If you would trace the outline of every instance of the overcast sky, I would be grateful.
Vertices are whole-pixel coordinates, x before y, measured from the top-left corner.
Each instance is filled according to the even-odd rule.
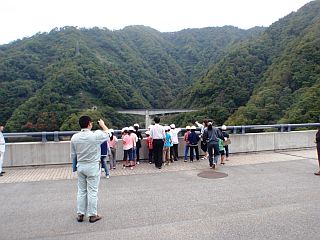
[[[17,39],[25,37],[29,37],[39,32],[48,32],[55,27],[72,26],[85,27],[90,28],[95,26],[100,27],[105,27],[111,30],[118,30],[130,25],[142,25],[149,26],[162,32],[167,32],[178,31],[187,28],[217,27],[227,25],[231,25],[246,29],[256,26],[269,26],[274,22],[292,12],[297,10],[312,0],[1,0],[0,5],[0,44],[4,44]]]

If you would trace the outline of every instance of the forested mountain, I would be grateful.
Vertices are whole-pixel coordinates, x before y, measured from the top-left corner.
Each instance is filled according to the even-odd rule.
[[[183,93],[177,102],[175,106],[192,107],[202,107],[202,111],[195,114],[190,114],[178,119],[181,123],[193,117],[209,116],[216,120],[217,124],[225,123],[230,125],[287,123],[318,122],[320,115],[320,1],[314,1],[302,7],[299,11],[292,13],[273,24],[255,39],[240,44],[232,49],[218,62],[210,67],[207,73],[201,77]]]
[[[296,12],[291,13],[273,24],[268,28],[256,28],[244,30],[229,26],[218,28],[188,29],[171,33],[162,33],[146,26],[132,26],[116,31],[96,28],[90,29],[78,29],[74,27],[55,29],[48,33],[40,33],[31,37],[0,46],[0,121],[7,122],[7,131],[77,130],[76,121],[79,115],[88,112],[96,118],[103,116],[111,127],[119,127],[131,124],[138,119],[116,113],[115,109],[128,108],[159,108],[172,107],[200,109],[198,112],[179,115],[172,120],[179,125],[190,123],[192,118],[212,117],[218,124],[262,124],[282,122],[312,122],[319,121],[320,111],[320,0],[309,3]]]
[[[116,113],[113,109],[126,108],[163,108],[174,102],[176,95],[206,69],[211,64],[215,63],[228,47],[259,34],[264,29],[242,30],[234,27],[191,29],[175,33],[161,33],[148,27],[140,26],[131,26],[118,31],[111,31],[97,28],[89,29],[79,29],[72,27],[65,27],[61,29],[54,29],[48,33],[40,33],[32,37],[16,41],[10,44],[0,46],[0,106],[1,110],[0,121],[6,121],[8,131],[67,130],[76,127],[69,122],[77,118],[74,116],[94,108],[96,116],[103,116],[115,127],[132,124],[128,117]],[[208,51],[214,45],[214,50]],[[195,66],[199,62],[203,63]]]

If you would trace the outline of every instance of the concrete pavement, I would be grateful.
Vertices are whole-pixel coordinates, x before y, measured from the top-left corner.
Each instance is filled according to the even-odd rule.
[[[216,171],[228,174],[226,178],[214,179],[199,178],[197,174],[208,170],[207,161],[189,163],[179,162],[159,170],[148,164],[142,164],[133,170],[119,168],[112,173],[111,179],[101,178],[99,197],[99,211],[105,218],[91,225],[87,220],[81,224],[75,221],[77,183],[75,174],[71,173],[70,166],[59,166],[47,168],[22,168],[6,169],[6,175],[0,178],[0,210],[1,214],[0,225],[0,239],[153,239],[269,239],[319,239],[320,203],[320,177],[312,175],[318,168],[315,149],[298,151],[282,152],[262,152],[254,154],[233,154],[225,166],[220,166]]]

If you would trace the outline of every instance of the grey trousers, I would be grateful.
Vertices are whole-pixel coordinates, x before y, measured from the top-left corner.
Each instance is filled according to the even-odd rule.
[[[78,183],[77,206],[77,213],[89,216],[93,216],[97,215],[97,206],[98,196],[97,198],[99,184],[100,180],[100,166],[98,162],[97,164],[83,165],[78,165]]]

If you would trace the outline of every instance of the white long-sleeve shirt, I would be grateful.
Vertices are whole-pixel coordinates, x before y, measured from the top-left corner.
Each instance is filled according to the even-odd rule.
[[[0,132],[0,152],[5,152],[5,140],[2,132]]]

